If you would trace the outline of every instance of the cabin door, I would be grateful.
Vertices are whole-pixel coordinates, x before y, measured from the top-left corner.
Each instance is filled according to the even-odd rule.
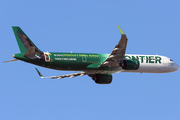
[[[45,62],[50,62],[50,53],[48,52],[44,52]]]

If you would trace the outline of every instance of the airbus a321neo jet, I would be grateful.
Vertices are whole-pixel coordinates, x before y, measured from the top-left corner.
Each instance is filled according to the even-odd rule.
[[[78,76],[88,75],[90,77],[97,83],[100,84],[108,84],[112,82],[112,74],[114,73],[121,72],[125,72],[148,73],[165,73],[177,71],[179,67],[173,60],[167,57],[158,55],[141,55],[125,54],[128,39],[119,26],[118,27],[121,34],[121,38],[117,45],[114,48],[110,54],[83,53],[74,53],[52,52],[43,52],[39,49],[36,46],[21,29],[20,27],[12,26],[18,44],[20,49],[21,53],[14,54],[13,57],[16,59],[10,60],[5,62],[20,60],[40,66],[57,70],[80,71],[72,74],[63,75],[47,77],[42,76],[42,74],[36,69],[41,78],[46,78],[59,79],[67,77],[72,78]]]

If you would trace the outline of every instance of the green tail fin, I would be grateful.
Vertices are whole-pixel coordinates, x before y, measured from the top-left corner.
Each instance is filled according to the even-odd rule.
[[[26,53],[29,48],[31,47],[35,47],[35,53],[39,55],[43,52],[39,50],[35,45],[28,37],[22,30],[20,27],[14,26],[12,28],[14,32],[18,45],[21,52],[22,53]]]

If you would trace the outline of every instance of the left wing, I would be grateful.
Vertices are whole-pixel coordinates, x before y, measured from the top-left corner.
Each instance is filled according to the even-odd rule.
[[[119,66],[119,63],[124,59],[127,43],[127,39],[128,41],[127,37],[123,32],[119,26],[120,25],[117,25],[119,30],[121,34],[121,38],[119,42],[115,47],[107,59],[100,65],[98,66],[101,67],[115,67]]]
[[[61,75],[57,76],[45,77],[41,74],[37,68],[35,68],[41,78],[46,78],[57,79],[61,79],[66,77],[73,78],[78,76],[82,76],[87,74],[84,72],[75,73],[71,74]]]

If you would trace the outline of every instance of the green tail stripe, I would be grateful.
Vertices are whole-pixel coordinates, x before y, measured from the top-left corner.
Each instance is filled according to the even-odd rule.
[[[21,53],[25,53],[29,48],[29,47],[34,46],[36,48],[36,52],[39,52],[37,53],[43,52],[39,50],[35,45],[28,37],[22,30],[20,27],[14,26],[12,27],[17,41],[19,48],[21,52]]]

